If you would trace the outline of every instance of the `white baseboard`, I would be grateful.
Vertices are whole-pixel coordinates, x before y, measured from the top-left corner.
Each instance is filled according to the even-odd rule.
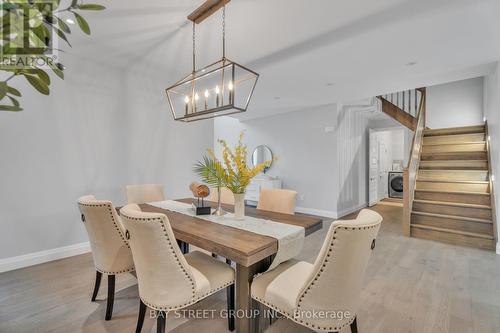
[[[367,205],[368,204],[364,203],[357,206],[351,207],[346,208],[338,212],[338,218],[342,218],[342,217],[352,213],[358,210],[360,210],[367,207]]]
[[[90,252],[90,245],[88,241],[83,243],[75,244],[71,245],[48,250],[13,257],[2,259],[0,259],[0,273],[47,262]]]
[[[310,208],[302,207],[296,207],[295,211],[301,213],[319,216],[333,218],[337,218],[337,212],[324,210]]]

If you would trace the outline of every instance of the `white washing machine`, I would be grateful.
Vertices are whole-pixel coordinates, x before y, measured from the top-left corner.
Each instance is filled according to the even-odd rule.
[[[388,175],[388,194],[390,198],[403,198],[403,173],[401,172],[389,172]]]

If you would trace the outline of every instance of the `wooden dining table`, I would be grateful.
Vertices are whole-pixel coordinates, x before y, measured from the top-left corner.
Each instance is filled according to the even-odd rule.
[[[254,275],[265,271],[270,265],[273,257],[278,249],[278,240],[272,237],[267,236],[201,219],[196,217],[160,208],[147,204],[140,204],[141,211],[148,212],[163,213],[168,217],[176,239],[219,255],[236,263],[236,304],[235,309],[239,315],[236,318],[236,332],[241,333],[252,332],[255,324],[251,317],[256,305],[252,300],[250,294],[250,287]],[[299,213],[292,215],[262,210],[246,205],[245,215],[298,226],[304,227],[306,236],[322,228],[322,218]],[[233,205],[223,205],[223,209],[228,212],[233,212]],[[176,200],[185,203],[193,203],[195,199],[188,198]],[[214,202],[205,201],[206,205],[217,206]]]

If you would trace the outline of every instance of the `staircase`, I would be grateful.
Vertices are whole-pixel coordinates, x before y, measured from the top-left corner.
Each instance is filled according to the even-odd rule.
[[[418,88],[416,89],[408,90],[377,96],[381,102],[381,111],[394,119],[406,127],[414,131],[416,130],[418,121],[417,117],[419,113],[419,110],[422,104],[423,95],[425,94],[425,88]]]
[[[411,208],[410,227],[410,235],[416,237],[490,250],[495,248],[494,226],[490,182],[488,151],[485,125],[455,128],[437,129],[423,129],[423,134],[419,161],[415,179],[415,184]]]

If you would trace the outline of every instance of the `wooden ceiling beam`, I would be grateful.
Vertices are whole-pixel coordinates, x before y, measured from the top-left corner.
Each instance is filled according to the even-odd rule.
[[[231,1],[229,0],[206,0],[202,5],[195,10],[188,16],[188,20],[192,21],[198,24],[200,23],[213,14],[228,3]]]

